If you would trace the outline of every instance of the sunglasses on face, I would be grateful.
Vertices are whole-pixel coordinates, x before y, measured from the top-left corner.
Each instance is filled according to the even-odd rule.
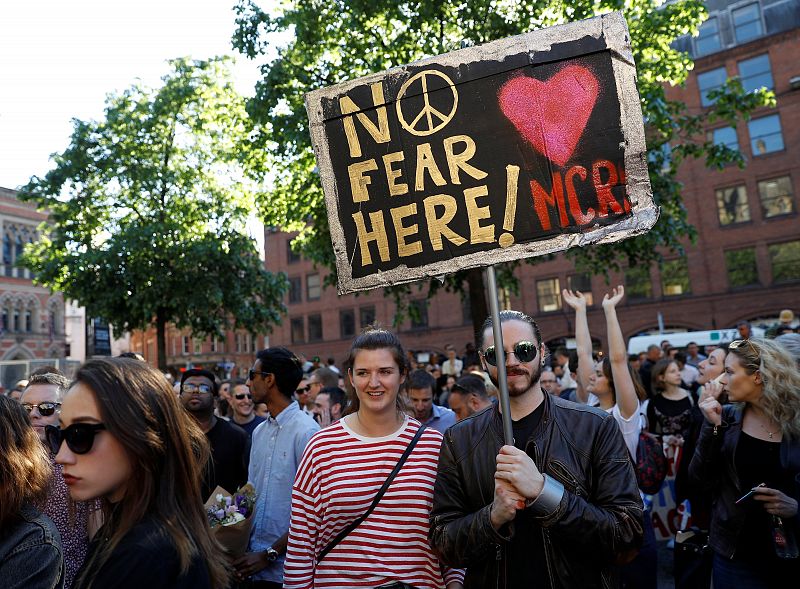
[[[66,442],[69,449],[76,454],[86,454],[92,449],[94,438],[99,431],[107,429],[104,424],[81,423],[75,423],[64,429],[49,425],[45,427],[47,442],[53,454],[57,454],[59,452],[62,442]]]
[[[260,375],[265,376],[270,374],[272,374],[267,372],[261,371],[256,371],[252,369],[251,368],[248,372],[248,380],[252,381],[255,380],[255,375]]]
[[[242,393],[240,394],[236,394],[234,395],[235,399],[240,400],[246,399],[244,398],[252,399],[252,395],[248,393]]]
[[[535,359],[538,353],[538,346],[534,342],[526,341],[521,341],[514,344],[512,351],[520,363],[526,363]],[[497,366],[497,356],[495,346],[490,346],[482,353],[487,363],[493,366]],[[511,352],[506,352],[507,356]]]
[[[296,389],[295,394],[300,395],[305,394],[310,391],[311,386],[307,386]]]
[[[38,410],[40,415],[45,417],[53,415],[57,409],[61,406],[61,403],[48,402],[44,402],[39,404],[22,403],[23,408],[30,414],[35,406]]]
[[[186,393],[193,394],[191,393],[199,392],[203,394],[207,394],[212,392],[212,387],[206,384],[201,384],[197,385],[189,383],[187,383],[182,386],[181,392]]]

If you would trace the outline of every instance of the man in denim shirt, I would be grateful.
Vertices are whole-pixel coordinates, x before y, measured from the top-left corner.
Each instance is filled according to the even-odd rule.
[[[270,416],[253,431],[248,479],[255,487],[257,495],[254,519],[248,552],[234,562],[237,579],[251,578],[253,588],[278,589],[282,586],[284,561],[289,527],[292,485],[305,447],[312,435],[319,430],[319,425],[300,408],[293,395],[303,376],[301,361],[289,349],[278,347],[260,351],[248,376],[247,384],[253,396],[254,403],[265,402]]]

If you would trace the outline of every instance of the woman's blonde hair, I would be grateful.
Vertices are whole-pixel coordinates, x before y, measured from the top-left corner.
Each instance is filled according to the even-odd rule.
[[[37,504],[43,499],[47,491],[52,474],[52,467],[46,450],[32,426],[27,413],[20,403],[9,397],[0,394],[0,498],[0,529],[5,529],[8,524],[18,517],[22,507],[27,504]]]
[[[766,414],[781,425],[783,434],[795,438],[800,438],[800,373],[794,360],[783,347],[771,340],[756,338],[741,340],[741,344],[729,347],[728,353],[735,355],[748,374],[760,373],[763,385],[762,407]]]

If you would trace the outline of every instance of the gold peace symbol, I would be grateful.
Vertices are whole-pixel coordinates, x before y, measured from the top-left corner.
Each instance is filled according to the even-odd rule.
[[[396,109],[399,121],[403,128],[413,135],[420,136],[425,136],[433,134],[448,124],[455,114],[458,103],[458,94],[454,84],[448,76],[441,72],[434,70],[424,70],[411,77],[401,86],[396,103]],[[437,76],[443,79],[449,86],[453,96],[453,102],[449,114],[444,114],[430,104],[428,93],[428,76]],[[406,122],[401,106],[401,101],[410,86],[417,80],[421,81],[424,106],[410,123]],[[440,121],[434,125],[434,117]],[[418,130],[422,120],[424,127]]]

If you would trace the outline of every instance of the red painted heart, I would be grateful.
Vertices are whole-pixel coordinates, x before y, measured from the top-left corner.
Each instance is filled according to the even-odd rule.
[[[506,82],[499,91],[499,101],[501,110],[523,137],[540,153],[563,168],[572,155],[583,132],[598,97],[599,83],[591,71],[582,66],[572,65],[565,67],[545,82],[524,76],[518,76]]]

